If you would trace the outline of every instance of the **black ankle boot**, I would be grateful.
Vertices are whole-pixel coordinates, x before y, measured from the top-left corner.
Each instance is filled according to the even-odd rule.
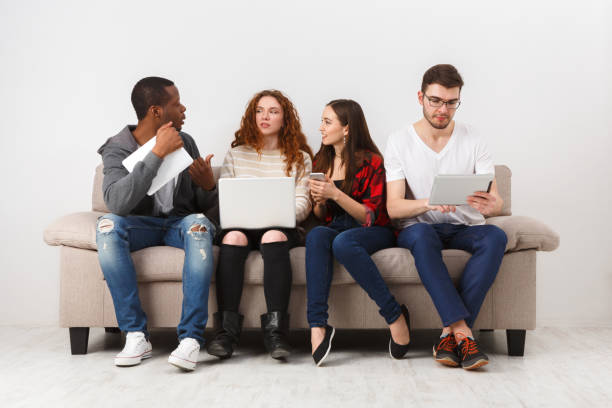
[[[212,355],[223,359],[228,358],[233,354],[234,348],[238,343],[244,317],[236,312],[224,311],[222,312],[217,312],[213,314],[215,333],[213,338],[207,345],[207,352]]]
[[[276,311],[261,315],[261,324],[264,335],[264,344],[266,349],[274,359],[280,359],[288,357],[291,349],[287,340],[287,337],[289,325],[289,315],[283,312]]]

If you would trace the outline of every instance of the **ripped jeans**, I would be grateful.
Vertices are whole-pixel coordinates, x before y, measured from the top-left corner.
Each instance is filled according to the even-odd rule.
[[[182,314],[177,330],[179,340],[190,337],[204,343],[203,335],[208,317],[208,298],[210,282],[213,271],[213,257],[212,244],[216,228],[203,214],[194,214],[183,217],[162,218],[147,216],[120,216],[113,214],[108,214],[99,218],[96,231],[96,239],[100,264],[112,297],[118,323],[121,330],[126,332],[141,331],[148,337],[146,316],[142,308],[138,293],[136,273],[130,252],[153,246],[169,246],[185,250],[185,256],[182,275],[183,295]]]

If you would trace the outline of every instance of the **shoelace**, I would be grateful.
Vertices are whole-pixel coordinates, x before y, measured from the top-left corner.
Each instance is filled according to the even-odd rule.
[[[438,346],[438,350],[442,350],[446,351],[453,352],[457,344],[453,335],[452,334],[443,338],[440,342]]]
[[[196,343],[195,340],[185,339],[183,339],[179,344],[178,348],[182,351],[186,349],[187,352],[188,350],[191,354],[196,351],[197,348],[195,346]]]
[[[470,355],[473,355],[479,353],[479,350],[477,345],[476,342],[468,337],[466,337],[460,344],[461,351],[464,357],[464,358]]]
[[[141,344],[146,342],[146,338],[139,336],[127,336],[126,338],[126,342],[124,347],[124,351],[133,350],[138,349]]]
[[[146,341],[145,337],[139,336],[127,336],[126,339],[126,345],[128,344],[134,346],[136,346],[142,342],[146,342]]]

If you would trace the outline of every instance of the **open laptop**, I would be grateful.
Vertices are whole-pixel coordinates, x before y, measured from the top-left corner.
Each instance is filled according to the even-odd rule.
[[[295,205],[295,180],[291,177],[267,177],[265,178],[222,178],[218,180],[219,196],[220,222],[222,229],[238,228],[245,229],[256,229],[272,227],[294,228],[296,224]]]

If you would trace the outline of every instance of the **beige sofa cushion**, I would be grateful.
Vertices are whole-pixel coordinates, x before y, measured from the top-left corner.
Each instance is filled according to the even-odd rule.
[[[372,257],[379,269],[384,280],[389,284],[401,283],[406,284],[421,284],[412,256],[409,250],[401,248],[388,248],[375,253]],[[451,276],[454,280],[458,280],[468,260],[471,254],[458,250],[443,250],[443,258],[449,270]],[[245,271],[245,284],[263,284],[263,260],[261,254],[257,251],[252,251],[247,259]],[[305,247],[297,247],[291,250],[291,260],[294,285],[306,285],[305,254]],[[332,281],[333,285],[355,284],[354,280],[344,267],[336,262]]]
[[[176,248],[164,246],[146,248],[133,252],[132,256],[138,282],[144,283],[151,282],[174,281],[179,283],[182,279],[182,271],[184,259],[184,251]],[[414,260],[409,250],[401,248],[390,248],[378,252],[373,255],[373,260],[377,265],[383,277],[388,284],[420,284],[421,282],[414,264]],[[263,285],[263,260],[260,251],[251,251],[246,261],[244,285]],[[470,256],[467,252],[456,250],[443,250],[443,258],[453,279],[458,280]],[[305,247],[297,247],[291,250],[291,257],[293,280],[293,285],[306,285],[305,255]],[[343,266],[336,264],[332,284],[337,285],[354,284],[354,280]],[[219,248],[214,245],[213,250],[215,270],[217,262]],[[103,280],[104,278],[99,266],[96,271],[97,279]],[[212,282],[216,280],[213,273]]]
[[[549,251],[554,250],[559,244],[559,236],[543,224],[529,217],[509,216],[488,218],[488,224],[497,225],[505,231],[508,237],[508,252],[527,249],[533,249]],[[181,281],[184,253],[181,249],[163,246],[146,248],[132,253],[138,282]],[[96,250],[95,229],[97,217],[105,213],[97,212],[84,212],[68,215],[57,220],[44,231],[45,241],[51,245],[61,245],[91,250]],[[421,284],[410,250],[400,248],[390,248],[376,252],[372,257],[386,282],[391,285],[396,284]],[[263,260],[259,251],[252,251],[247,258],[245,272],[245,285],[261,285],[263,281]],[[459,278],[470,256],[467,252],[456,250],[443,250],[443,258],[451,276],[455,281]],[[294,285],[306,285],[305,258],[305,247],[298,247],[291,250],[291,259]],[[355,283],[353,279],[343,266],[336,265],[332,285],[343,285]],[[218,257],[218,246],[213,248],[213,257],[215,264],[215,271]],[[98,266],[96,273],[99,280],[104,278]]]
[[[558,234],[546,225],[539,221],[530,217],[522,216],[498,216],[486,219],[487,224],[495,225],[502,229],[506,234],[508,239],[506,252],[512,252],[529,249],[534,249],[544,251],[553,251],[559,246],[560,238]]]
[[[184,260],[184,251],[173,247],[163,246],[144,248],[143,250],[132,252],[132,257],[136,271],[137,279],[140,282],[178,281],[182,281],[182,272]],[[214,271],[216,271],[219,247],[213,245],[213,253]],[[100,269],[97,278],[104,279]],[[214,272],[211,281],[215,280]]]
[[[520,250],[531,249],[546,251],[551,251],[557,248],[559,244],[559,235],[544,224],[532,218],[523,216],[500,216],[487,218],[487,224],[495,225],[504,230],[508,238],[506,253]],[[50,245],[64,245],[79,248],[96,250],[96,223],[98,218],[105,213],[99,212],[80,212],[61,217],[50,224],[44,232],[44,241]],[[304,262],[304,257],[296,255],[292,257],[292,263],[299,264]],[[248,257],[247,265],[257,266],[260,260],[256,258]],[[261,268],[254,268],[258,270],[263,268],[262,263]]]
[[[52,222],[45,230],[43,234],[44,241],[49,245],[61,245],[85,249],[97,250],[96,239],[96,233],[97,219],[106,213],[95,211],[83,212],[73,213],[59,218]]]
[[[552,251],[559,245],[559,236],[543,224],[529,217],[513,216],[501,216],[488,219],[487,223],[497,225],[505,231],[508,237],[507,252],[529,249]],[[136,251],[132,255],[139,282],[181,281],[184,253],[181,249],[159,246]],[[45,230],[44,236],[47,243],[51,245],[62,245],[92,250],[96,250],[95,233],[96,219],[104,213],[94,212],[85,212],[72,214],[58,219]],[[419,284],[420,280],[410,251],[402,248],[390,248],[374,253],[373,258],[386,282],[390,284],[402,283]],[[247,258],[245,272],[245,284],[263,284],[263,260],[259,251],[252,251]],[[458,279],[470,256],[467,252],[456,250],[443,250],[443,258],[453,279]],[[291,259],[294,285],[306,285],[305,262],[305,247],[298,247],[291,250]],[[336,265],[333,281],[334,285],[352,284],[354,280],[342,265]],[[213,252],[215,267],[217,261],[218,249],[215,245]],[[104,279],[98,267],[98,279]]]
[[[398,248],[390,248],[374,253],[373,258],[386,282],[391,283],[408,283],[421,284],[414,263],[413,258],[409,250]],[[263,284],[263,260],[261,254],[257,251],[252,251],[247,259],[245,270],[245,284]],[[290,251],[293,276],[293,284],[306,285],[305,256],[305,247],[296,247]],[[467,252],[455,250],[444,250],[443,256],[449,268],[454,270],[450,273],[453,278],[458,278],[469,257]],[[334,275],[332,281],[333,285],[353,284],[354,280],[343,266],[335,262]]]

